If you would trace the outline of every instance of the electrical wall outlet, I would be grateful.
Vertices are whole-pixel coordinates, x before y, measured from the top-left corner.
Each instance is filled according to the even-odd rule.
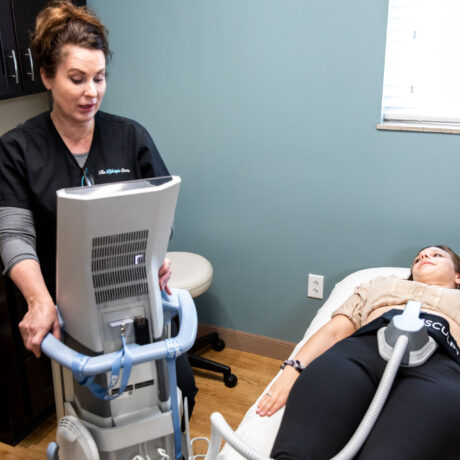
[[[323,294],[324,276],[320,275],[310,274],[308,276],[308,297],[316,298],[319,299],[323,299]]]

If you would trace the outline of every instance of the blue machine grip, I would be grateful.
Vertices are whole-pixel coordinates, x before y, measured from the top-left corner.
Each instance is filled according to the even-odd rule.
[[[163,294],[163,308],[166,314],[172,316],[178,314],[180,319],[180,328],[177,336],[163,341],[143,345],[127,344],[131,355],[133,365],[160,359],[176,357],[184,353],[192,347],[196,337],[198,321],[194,303],[188,291],[180,289],[174,289],[172,295]],[[41,347],[43,353],[66,368],[72,369],[72,364],[76,359],[81,360],[82,355],[56,339],[52,334],[48,333],[42,342]],[[93,357],[85,357],[85,365],[81,371],[83,375],[87,376],[100,374],[111,371],[114,362],[119,355],[118,351]]]

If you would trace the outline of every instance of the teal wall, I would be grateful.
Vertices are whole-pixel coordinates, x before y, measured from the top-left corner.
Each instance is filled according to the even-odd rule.
[[[460,136],[451,135],[376,131],[379,120],[385,44],[387,0],[231,0],[88,0],[110,29],[111,45],[114,52],[104,110],[134,118],[147,126],[172,173],[182,176],[183,184],[176,215],[176,231],[170,249],[198,252],[211,260],[216,274],[209,292],[197,299],[200,321],[296,342],[322,302],[307,298],[307,273],[324,274],[327,295],[337,281],[353,270],[376,266],[405,266],[420,247],[438,241],[460,249],[458,226],[458,171]]]

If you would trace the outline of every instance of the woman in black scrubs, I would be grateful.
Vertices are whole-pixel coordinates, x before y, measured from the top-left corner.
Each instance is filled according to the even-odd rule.
[[[39,13],[31,43],[31,47],[37,60],[44,85],[53,95],[53,107],[51,111],[36,116],[0,138],[0,250],[6,274],[12,279],[27,301],[28,311],[19,325],[25,347],[39,357],[41,341],[49,331],[60,339],[59,325],[55,305],[56,211],[56,190],[62,188],[170,175],[149,134],[141,125],[132,120],[98,111],[106,90],[106,64],[110,54],[106,29],[95,15],[66,1],[51,2]],[[194,397],[197,391],[188,358],[184,356],[178,359],[178,383],[192,410]],[[170,293],[167,284],[171,274],[169,261],[165,260],[159,272],[160,288]]]

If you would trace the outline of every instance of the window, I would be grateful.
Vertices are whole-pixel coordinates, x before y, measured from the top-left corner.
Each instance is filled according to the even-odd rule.
[[[452,132],[460,132],[460,0],[389,0],[384,82],[382,106],[382,123],[378,128],[391,129],[399,126],[400,129],[433,130]]]

